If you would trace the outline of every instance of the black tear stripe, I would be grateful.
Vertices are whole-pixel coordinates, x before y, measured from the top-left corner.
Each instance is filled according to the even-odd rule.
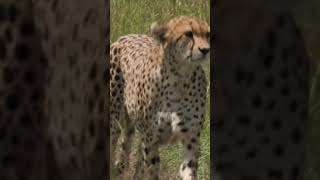
[[[176,44],[183,36],[182,34],[176,41]]]
[[[192,54],[195,42],[193,37],[192,40],[191,53],[190,57],[192,60]]]

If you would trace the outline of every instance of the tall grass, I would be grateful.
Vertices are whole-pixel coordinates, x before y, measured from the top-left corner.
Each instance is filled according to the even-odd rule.
[[[172,17],[179,15],[186,15],[195,16],[205,20],[209,23],[210,21],[210,0],[161,0],[157,1],[151,0],[111,0],[110,3],[110,30],[111,42],[114,42],[118,38],[123,35],[134,33],[147,33],[151,24],[156,21],[159,22],[167,20]],[[206,180],[210,178],[210,110],[210,91],[208,86],[207,99],[208,97],[204,128],[201,135],[201,151],[198,174],[199,179]],[[164,179],[169,179],[177,174],[179,166],[181,162],[181,148],[179,144],[173,146],[169,146],[162,148],[160,153],[161,157],[161,177]],[[210,81],[210,62],[208,60],[203,66],[209,83]]]

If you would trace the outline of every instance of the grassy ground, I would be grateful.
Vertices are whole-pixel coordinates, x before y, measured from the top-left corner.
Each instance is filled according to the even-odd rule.
[[[159,1],[145,0],[140,0],[136,1],[132,0],[111,0],[110,3],[111,17],[110,28],[111,42],[115,41],[119,36],[131,33],[147,33],[150,26],[154,21],[162,22],[162,21],[178,15],[192,15],[206,20],[210,22],[210,0],[163,0]],[[207,98],[208,96],[206,118],[201,138],[201,152],[198,175],[200,180],[205,180],[209,179],[210,169],[210,122],[209,124],[210,116],[210,101],[209,103],[210,95],[208,90]],[[163,147],[161,150],[161,175],[164,180],[176,174],[181,160],[181,150],[180,145]],[[209,75],[210,73],[210,62],[208,62],[203,65],[210,83]]]

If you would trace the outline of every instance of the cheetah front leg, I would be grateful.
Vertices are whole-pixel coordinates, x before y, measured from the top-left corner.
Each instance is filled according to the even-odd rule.
[[[180,167],[179,172],[179,176],[178,174],[179,179],[186,180],[196,180],[197,178],[197,173],[198,161],[200,146],[199,141],[199,137],[197,133],[195,133],[191,135],[193,136],[189,136],[185,138],[182,140],[183,152],[183,161]]]
[[[159,180],[160,162],[159,144],[155,143],[155,136],[151,133],[153,133],[151,130],[143,134],[142,138],[141,147],[143,154],[144,166],[145,168],[144,172],[146,180]]]

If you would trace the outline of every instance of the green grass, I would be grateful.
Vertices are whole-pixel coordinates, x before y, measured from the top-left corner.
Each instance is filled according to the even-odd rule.
[[[147,33],[151,24],[156,21],[161,22],[169,19],[172,17],[179,15],[188,15],[195,16],[210,22],[210,0],[162,0],[158,1],[148,0],[110,0],[110,11],[111,9],[110,18],[110,30],[111,42],[114,42],[118,38],[123,35],[134,33]],[[210,107],[210,91],[208,91],[207,111],[206,111],[204,127],[201,137],[201,151],[198,174],[199,179],[204,180],[209,179],[210,171]],[[179,143],[178,145],[168,146],[161,149],[161,175],[163,179],[176,175],[179,166],[181,162],[181,149]],[[210,62],[208,61],[207,63],[203,64],[209,83],[210,81]]]
[[[162,21],[178,15],[192,15],[200,18],[205,19],[209,22],[210,18],[210,11],[209,0],[163,0],[159,1],[147,0],[140,0],[136,1],[132,0],[110,0],[110,11],[111,9],[110,18],[111,42],[115,41],[119,36],[131,33],[147,33],[150,25],[155,21]]]

